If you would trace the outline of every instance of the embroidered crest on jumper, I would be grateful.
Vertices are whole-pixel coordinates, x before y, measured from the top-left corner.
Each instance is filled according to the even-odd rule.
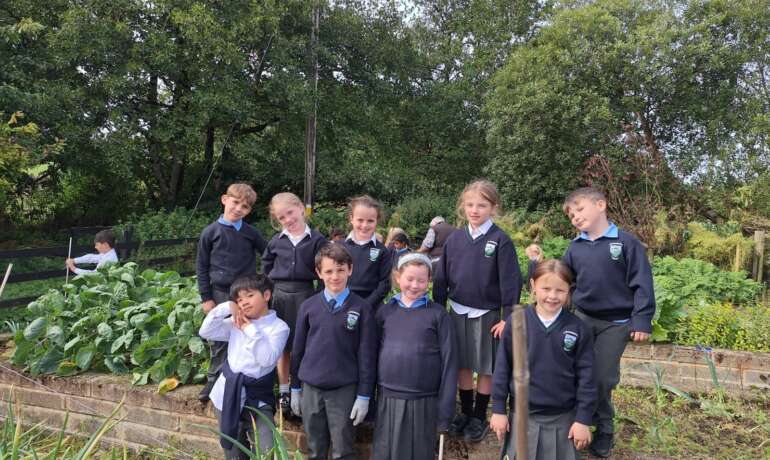
[[[347,313],[346,324],[346,328],[349,330],[355,330],[356,327],[360,316],[360,313],[355,311],[350,311]]]
[[[610,243],[609,245],[609,249],[612,260],[619,260],[620,257],[622,253],[623,243]]]
[[[563,341],[563,349],[568,352],[573,350],[577,342],[578,335],[571,331],[565,331]]]
[[[370,248],[369,257],[370,261],[372,262],[376,261],[381,251],[379,248]]]
[[[492,257],[496,251],[496,247],[498,243],[495,241],[487,241],[484,248],[484,253],[485,257]]]

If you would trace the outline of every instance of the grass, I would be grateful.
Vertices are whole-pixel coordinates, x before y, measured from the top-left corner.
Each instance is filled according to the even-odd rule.
[[[770,395],[767,391],[754,393],[747,399],[732,397],[717,390],[702,394],[681,396],[661,388],[644,388],[618,387],[614,393],[616,412],[616,443],[613,459],[719,459],[742,460],[770,459]]]

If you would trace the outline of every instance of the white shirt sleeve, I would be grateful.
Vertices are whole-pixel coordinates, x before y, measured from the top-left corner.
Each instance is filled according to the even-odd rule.
[[[100,254],[86,254],[82,256],[73,259],[76,264],[96,264],[100,262]]]
[[[257,328],[252,322],[243,329],[244,341],[242,345],[249,354],[254,356],[255,362],[259,367],[269,367],[274,365],[278,360],[282,354],[289,334],[288,326],[284,323],[275,323],[271,328]]]
[[[199,331],[199,334],[202,338],[215,341],[229,341],[231,332],[234,328],[232,317],[226,317],[231,314],[230,310],[229,301],[218,305],[206,315]]]
[[[433,228],[429,228],[429,229],[421,245],[423,248],[428,249],[432,249],[435,243],[435,231]]]

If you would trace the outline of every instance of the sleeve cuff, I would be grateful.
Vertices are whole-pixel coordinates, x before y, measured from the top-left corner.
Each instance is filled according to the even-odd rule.
[[[505,414],[507,413],[505,401],[503,400],[499,400],[493,399],[492,402],[492,412],[498,414]]]
[[[593,416],[592,412],[588,412],[583,410],[582,411],[578,411],[576,414],[575,421],[581,423],[585,425],[590,426],[592,425],[592,420]]]
[[[301,393],[302,391],[302,389],[300,388],[292,388],[289,390],[293,393]]]
[[[359,395],[357,395],[357,399],[365,401],[369,401],[371,398],[367,396]]]
[[[632,316],[631,321],[631,327],[632,331],[639,332],[652,333],[652,329],[651,318],[647,317]]]

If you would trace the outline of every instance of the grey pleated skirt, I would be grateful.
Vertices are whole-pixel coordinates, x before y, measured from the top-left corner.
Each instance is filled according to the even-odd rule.
[[[287,341],[284,350],[290,352],[292,348],[294,337],[297,317],[300,306],[305,300],[314,294],[314,287],[312,282],[280,281],[276,281],[274,287],[272,303],[272,307],[276,312],[277,316],[289,326],[290,333]]]
[[[373,454],[373,460],[433,460],[436,452],[438,403],[436,397],[428,397],[411,400],[389,398],[380,396],[378,401],[377,420],[374,433]]]
[[[455,334],[455,346],[458,356],[458,369],[470,369],[481,375],[491,375],[493,372],[497,341],[490,332],[491,328],[500,321],[500,311],[492,310],[478,318],[469,318],[466,314],[460,315],[450,308]]]
[[[579,460],[580,458],[572,440],[568,438],[570,428],[575,420],[575,411],[562,414],[549,415],[530,414],[527,433],[529,458],[525,460]],[[506,460],[518,460],[515,455],[516,443],[515,428],[513,424],[513,414],[509,416],[510,429],[501,453],[501,459]]]

